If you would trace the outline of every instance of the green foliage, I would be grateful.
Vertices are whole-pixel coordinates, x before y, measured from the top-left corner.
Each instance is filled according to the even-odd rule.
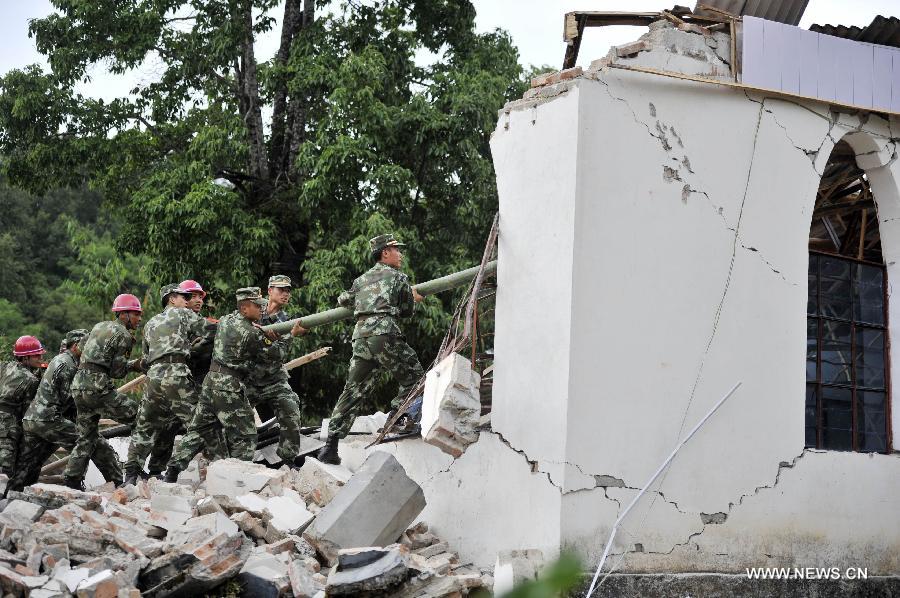
[[[341,3],[334,13],[312,18],[309,1],[286,0],[294,18],[280,20],[282,48],[273,60],[258,63],[252,55],[255,36],[274,27],[276,0],[51,0],[57,12],[30,23],[30,33],[52,69],[48,73],[34,65],[0,77],[0,151],[4,173],[13,185],[41,194],[59,187],[92,188],[103,198],[106,228],[62,226],[77,244],[67,289],[103,306],[117,289],[141,293],[162,283],[193,277],[211,291],[212,313],[228,312],[234,288],[263,282],[276,270],[301,282],[291,310],[299,314],[334,307],[337,295],[368,267],[367,239],[391,231],[410,245],[408,267],[419,282],[471,266],[478,261],[498,202],[488,144],[499,107],[522,94],[528,83],[509,35],[499,30],[481,34],[474,32],[475,9],[468,0],[391,0]],[[296,353],[329,343],[336,348],[334,356],[296,371],[294,385],[305,390],[316,414],[326,413],[340,391],[349,351],[349,325],[336,325],[297,342]],[[74,89],[99,63],[119,74],[152,60],[158,79],[137,86],[129,96],[109,102],[82,97]],[[434,356],[458,296],[427,299],[407,328],[408,338],[426,363]],[[10,284],[3,296],[22,308],[27,293],[20,286],[22,263],[0,263],[0,282]],[[423,66],[414,59],[430,51],[437,58]],[[0,229],[0,255],[11,242]],[[391,391],[386,391],[374,405],[383,408]],[[227,178],[228,188],[211,182]],[[27,321],[37,320],[23,308]]]
[[[502,596],[502,598],[560,598],[567,596],[569,591],[574,589],[584,581],[580,560],[572,554],[564,553],[540,575],[537,580],[524,583]],[[474,597],[480,594],[473,594]],[[487,591],[482,594],[487,595]]]

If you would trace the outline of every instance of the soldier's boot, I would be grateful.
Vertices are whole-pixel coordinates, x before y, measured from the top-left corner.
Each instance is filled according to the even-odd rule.
[[[342,462],[341,461],[338,450],[339,438],[333,435],[328,437],[325,446],[317,453],[316,458],[323,463],[338,465]]]
[[[153,469],[146,474],[142,472],[141,477],[146,480],[149,480],[150,478],[163,479],[165,473],[160,470]]]
[[[305,461],[306,455],[300,455],[296,457],[291,461],[286,463],[290,469],[299,470],[304,465]]]
[[[176,483],[181,470],[177,467],[169,465],[165,473],[164,481],[168,483]]]
[[[65,476],[63,481],[64,485],[70,488],[78,490],[85,490],[84,482],[82,478]]]
[[[131,465],[126,467],[123,483],[123,485],[132,485],[136,486],[138,478],[141,472],[139,467]]]

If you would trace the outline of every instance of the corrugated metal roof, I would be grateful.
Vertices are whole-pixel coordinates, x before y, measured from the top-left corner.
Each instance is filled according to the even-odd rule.
[[[896,17],[886,17],[879,15],[874,18],[871,24],[863,28],[854,26],[850,27],[839,25],[823,25],[815,24],[810,27],[811,31],[852,40],[894,47],[900,47],[900,20]]]
[[[752,16],[796,26],[799,22],[810,0],[699,0],[693,12],[699,15],[716,16],[716,12],[706,11],[699,7],[702,4],[731,14],[743,16]]]

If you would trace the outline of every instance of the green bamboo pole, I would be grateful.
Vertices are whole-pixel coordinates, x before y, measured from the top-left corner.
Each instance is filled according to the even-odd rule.
[[[263,330],[270,330],[280,334],[285,334],[289,332],[295,323],[299,320],[301,326],[308,329],[333,323],[353,317],[353,312],[347,308],[340,307],[280,323],[264,326]],[[426,296],[438,293],[468,284],[477,276],[480,266],[476,266],[471,268],[429,281],[418,284],[413,287],[419,294]],[[493,274],[496,270],[497,264],[496,260],[486,263],[485,268],[485,275]]]

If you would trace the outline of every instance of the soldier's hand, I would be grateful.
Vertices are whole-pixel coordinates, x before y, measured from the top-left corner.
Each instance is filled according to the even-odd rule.
[[[310,331],[300,325],[300,321],[298,320],[291,329],[290,333],[293,337],[300,336],[307,334]]]
[[[413,297],[415,302],[418,303],[424,300],[425,297],[417,292],[415,288],[412,289]]]

